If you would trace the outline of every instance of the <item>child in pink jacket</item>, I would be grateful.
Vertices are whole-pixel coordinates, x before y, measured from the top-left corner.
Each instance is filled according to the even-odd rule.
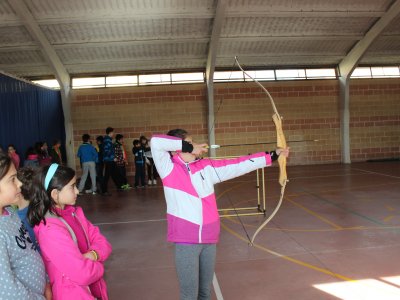
[[[111,245],[95,226],[87,220],[81,208],[74,206],[78,193],[75,171],[69,168],[55,164],[43,168],[36,177],[32,185],[33,193],[28,213],[28,218],[31,224],[35,226],[34,231],[38,242],[41,248],[41,252],[52,287],[53,300],[64,300],[108,299],[106,283],[103,278],[104,272],[103,262],[109,257],[111,251]]]
[[[220,222],[214,190],[214,184],[234,178],[263,167],[269,166],[281,155],[288,157],[289,149],[279,149],[269,152],[262,152],[233,159],[199,159],[200,155],[208,151],[207,145],[194,143],[191,136],[183,129],[175,129],[170,131],[165,135],[153,135],[151,142],[151,149],[153,158],[164,187],[165,198],[167,203],[168,241],[175,243],[175,262],[180,288],[180,300],[187,300],[198,299],[207,300],[211,299],[211,285],[214,272],[216,253],[216,244],[219,238],[220,230]]]

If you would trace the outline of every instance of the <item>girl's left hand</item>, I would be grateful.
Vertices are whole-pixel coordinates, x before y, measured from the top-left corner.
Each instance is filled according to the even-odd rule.
[[[93,261],[96,261],[96,258],[92,252],[93,251],[90,251],[88,252],[84,254],[83,253],[83,257],[84,257]]]
[[[283,148],[276,149],[276,153],[279,155],[284,155],[282,156],[287,157],[289,156],[290,148],[288,147],[286,148],[283,149]]]

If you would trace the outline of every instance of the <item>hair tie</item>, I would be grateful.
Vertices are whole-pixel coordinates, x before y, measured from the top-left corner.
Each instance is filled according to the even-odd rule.
[[[49,184],[55,173],[59,165],[55,163],[53,163],[49,168],[45,178],[45,182],[44,187],[45,185],[45,190],[47,191]]]

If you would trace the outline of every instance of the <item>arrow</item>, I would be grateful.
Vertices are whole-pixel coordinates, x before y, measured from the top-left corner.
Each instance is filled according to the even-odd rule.
[[[228,147],[240,146],[257,145],[263,145],[272,144],[276,144],[276,140],[275,142],[259,142],[255,143],[237,144],[218,145],[211,145],[206,147],[208,148],[215,149],[219,148]],[[320,140],[316,139],[314,140],[297,140],[287,141],[287,143],[293,143],[310,142],[317,142]]]

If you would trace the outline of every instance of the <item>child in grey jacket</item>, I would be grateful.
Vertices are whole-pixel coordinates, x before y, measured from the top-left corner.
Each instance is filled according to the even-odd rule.
[[[0,151],[0,271],[0,300],[16,300],[51,299],[51,290],[49,285],[46,285],[45,270],[43,262],[41,258],[29,236],[28,232],[14,210],[9,206],[14,204],[19,200],[21,183],[17,178],[16,169],[8,156],[4,152]]]

